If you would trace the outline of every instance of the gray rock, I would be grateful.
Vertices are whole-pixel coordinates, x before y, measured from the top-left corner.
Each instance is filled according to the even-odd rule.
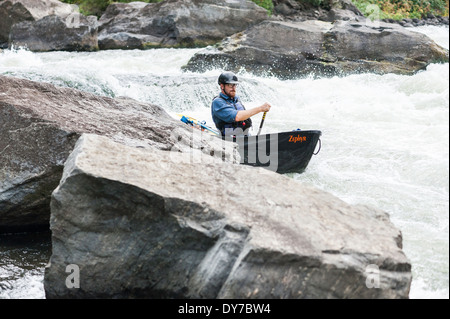
[[[86,17],[80,14],[72,15],[71,19],[67,19],[54,15],[49,15],[37,21],[26,21],[14,24],[11,28],[9,42],[9,47],[25,47],[31,51],[93,51],[98,50],[97,29],[97,18],[93,16]]]
[[[355,20],[357,21],[364,17],[360,10],[349,0],[322,0],[320,5],[314,4],[313,1],[278,0],[273,0],[274,6],[274,18],[286,21],[295,21],[297,22],[317,19],[318,20],[332,22],[336,20]]]
[[[408,298],[411,281],[411,264],[403,252],[401,232],[392,225],[386,212],[364,206],[352,206],[325,192],[311,188],[289,178],[264,169],[235,165],[223,162],[193,163],[185,161],[185,154],[132,148],[116,143],[105,137],[83,133],[65,164],[63,176],[58,187],[52,194],[51,208],[52,256],[45,272],[44,287],[47,298],[234,298],[238,299],[313,298]]]
[[[330,9],[326,18],[322,20],[327,21],[333,22],[337,20],[341,20],[348,21],[353,20],[358,21],[363,20],[361,16],[357,15],[353,12],[349,10],[340,9],[336,9],[332,8],[334,9]]]
[[[269,18],[267,11],[249,0],[236,1],[218,0],[167,0],[162,2],[146,4],[137,2],[129,3],[119,3],[111,4],[99,20],[99,45],[101,49],[129,49],[155,47],[185,47],[204,46],[216,43],[226,37],[243,30],[250,26]]]
[[[357,16],[363,16],[363,13],[355,6],[351,0],[327,0],[330,9],[338,9],[345,10],[349,11],[353,13]]]
[[[448,62],[449,58],[449,51],[438,45],[431,39],[425,35],[405,29],[399,26],[392,27],[392,25],[376,21],[372,23],[346,23],[342,22],[336,23],[329,34],[328,43],[332,43],[328,51],[329,57],[336,64],[338,71],[346,73],[346,69],[354,70],[369,71],[382,74],[389,73],[406,74],[411,75],[418,71],[426,68],[430,63],[443,62]]]
[[[283,2],[274,6],[274,13],[277,14],[284,16],[288,16],[293,15],[295,11],[290,4]]]
[[[203,72],[209,69],[220,68],[236,71],[243,70],[260,75],[272,75],[282,78],[296,78],[308,75],[330,76],[341,75],[363,72],[407,74],[413,74],[419,70],[425,69],[428,64],[438,62],[448,62],[448,50],[441,47],[425,35],[405,29],[400,26],[376,21],[375,22],[339,21],[333,23],[309,20],[302,22],[266,21],[245,31],[234,35],[224,40],[219,46],[206,48],[194,55],[185,67],[186,70]]]
[[[67,4],[56,0],[7,0],[5,1],[1,1],[0,6],[0,44],[3,42],[8,42],[9,35],[11,27],[16,23],[27,21],[37,21],[48,15],[55,15],[63,19],[68,18],[71,14],[78,13],[77,6]]]
[[[235,150],[233,144],[219,142],[202,134],[193,135],[194,131],[180,121],[174,119],[158,106],[143,103],[127,98],[110,98],[98,96],[73,89],[56,87],[50,84],[36,82],[4,76],[0,76],[0,232],[21,231],[44,227],[48,229],[50,210],[49,206],[51,193],[58,184],[61,177],[64,162],[72,150],[77,138],[84,132],[100,134],[107,136],[118,142],[137,147],[187,152],[195,158],[196,154],[201,152],[231,162],[239,162],[240,156]]]
[[[118,49],[116,48],[125,49],[144,49],[148,48],[152,46],[157,47],[157,44],[160,40],[160,38],[153,36],[149,35],[137,34],[126,32],[118,32],[113,34],[104,34],[99,37],[99,42],[101,49],[105,50],[110,49]]]

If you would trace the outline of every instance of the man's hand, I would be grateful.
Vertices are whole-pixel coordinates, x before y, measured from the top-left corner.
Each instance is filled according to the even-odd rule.
[[[249,110],[244,110],[238,111],[238,112],[235,119],[236,122],[243,121],[259,113],[264,112],[268,112],[272,106],[267,102],[262,105],[258,107],[253,108]]]
[[[268,112],[270,110],[271,106],[270,104],[266,102],[265,104],[264,102],[264,104],[260,106],[261,111],[259,112]]]

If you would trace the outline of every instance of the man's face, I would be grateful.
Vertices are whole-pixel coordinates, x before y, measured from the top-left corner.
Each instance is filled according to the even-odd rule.
[[[236,92],[237,84],[222,84],[222,89],[226,95],[227,95],[232,98],[234,98],[236,94]]]

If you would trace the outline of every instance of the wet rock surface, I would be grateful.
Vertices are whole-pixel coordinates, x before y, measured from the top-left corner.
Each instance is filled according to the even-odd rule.
[[[237,71],[243,70],[260,75],[269,75],[284,79],[298,78],[311,75],[320,76],[331,76],[367,72],[382,74],[391,73],[411,75],[418,71],[426,68],[430,63],[441,62],[448,62],[448,50],[441,47],[425,35],[410,31],[394,24],[350,21],[338,21],[334,23],[313,20],[298,22],[266,21],[245,31],[234,35],[224,40],[219,46],[207,48],[195,54],[186,66],[185,70],[203,72],[211,69],[220,68]],[[283,33],[283,37],[278,36]]]
[[[365,206],[351,206],[328,193],[305,186],[285,176],[260,168],[245,167],[222,162],[199,164],[184,161],[186,154],[132,148],[98,135],[82,134],[66,163],[62,179],[52,196],[51,207],[52,255],[45,273],[44,285],[47,298],[235,298],[239,299],[298,298],[408,298],[411,280],[411,265],[402,251],[402,237],[385,212]],[[80,280],[76,290],[76,278],[72,276],[67,286],[67,265],[77,269]]]

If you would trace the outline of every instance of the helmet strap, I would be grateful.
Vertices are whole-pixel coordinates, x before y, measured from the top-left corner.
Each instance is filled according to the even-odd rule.
[[[220,84],[221,88],[221,92],[227,96],[231,98],[226,92],[225,90],[226,84]]]

